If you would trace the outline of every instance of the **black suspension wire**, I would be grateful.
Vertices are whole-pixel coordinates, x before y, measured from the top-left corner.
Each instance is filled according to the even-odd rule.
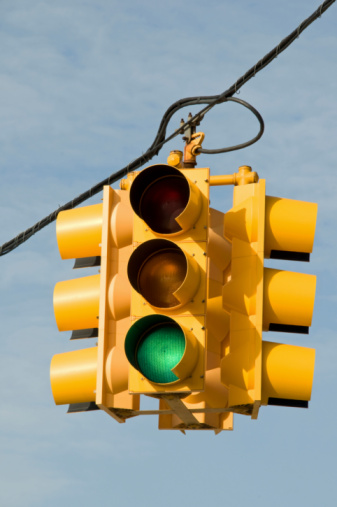
[[[114,173],[91,188],[57,209],[31,227],[4,244],[0,248],[0,256],[7,254],[26,241],[37,232],[54,221],[55,221],[60,211],[71,209],[75,207],[96,194],[101,191],[104,185],[110,185],[126,175],[129,172],[136,170],[153,158],[165,144],[181,133],[191,124],[201,120],[207,112],[211,110],[215,105],[225,102],[237,92],[246,83],[259,72],[268,65],[291,44],[295,41],[304,30],[327,10],[336,0],[325,0],[320,6],[293,31],[235,82],[232,86],[222,93],[218,95],[192,97],[181,99],[171,105],[164,114],[153,142],[149,149],[143,154],[115,173]],[[203,104],[208,104],[171,135],[166,138],[166,130],[169,122],[173,115],[179,110],[184,107]]]
[[[225,101],[232,101],[240,104],[247,108],[255,115],[259,122],[260,126],[259,132],[255,137],[248,141],[237,145],[223,148],[219,149],[207,149],[201,148],[197,150],[197,153],[212,154],[216,154],[225,153],[245,148],[253,144],[259,140],[262,136],[264,131],[264,122],[262,117],[258,111],[250,104],[244,100],[232,97],[228,97]]]

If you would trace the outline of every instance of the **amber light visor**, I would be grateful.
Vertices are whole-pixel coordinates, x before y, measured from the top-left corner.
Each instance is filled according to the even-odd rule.
[[[184,252],[174,243],[170,241],[158,239],[148,241],[142,244],[134,251],[129,260],[128,267],[128,276],[131,284],[136,291],[144,297],[148,303],[155,307],[165,309],[176,308],[188,302],[193,296],[198,286],[200,276],[198,266],[193,258]]]
[[[159,384],[169,384],[177,382],[184,379],[190,375],[194,368],[198,358],[198,346],[195,337],[189,330],[185,329],[172,319],[163,315],[156,314],[147,316],[138,320],[132,325],[127,334],[125,340],[125,351],[127,358],[131,365],[135,368],[151,382]]]

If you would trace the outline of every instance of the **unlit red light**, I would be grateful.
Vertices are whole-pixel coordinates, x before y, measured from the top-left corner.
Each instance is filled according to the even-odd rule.
[[[188,202],[189,196],[189,189],[184,178],[177,176],[168,176],[156,180],[146,189],[142,197],[140,205],[141,214],[144,221],[156,232],[160,234],[170,234],[179,232],[182,229],[175,219],[183,212]]]

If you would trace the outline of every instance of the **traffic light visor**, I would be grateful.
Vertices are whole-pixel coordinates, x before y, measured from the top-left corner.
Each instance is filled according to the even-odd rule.
[[[309,261],[313,247],[317,214],[317,204],[309,202],[266,196],[265,207],[265,258],[272,258],[288,260]]]
[[[166,309],[173,309],[185,304],[192,299],[199,285],[200,275],[198,266],[194,258],[184,251],[174,243],[170,241],[162,239],[154,239],[141,244],[133,253],[129,260],[128,267],[128,276],[131,284],[136,291],[143,296],[148,303],[157,308]]]
[[[97,366],[97,347],[91,347],[91,348],[67,352],[55,355],[52,359],[50,369],[50,376],[51,384],[54,400],[57,405],[62,404],[81,403],[95,401]]]
[[[159,384],[169,384],[181,380],[187,376],[196,363],[198,352],[195,338],[193,335],[185,333],[181,326],[172,319],[162,315],[151,315],[140,319],[130,328],[125,340],[125,349],[127,358],[134,368],[135,368],[150,381]]]
[[[103,204],[99,204],[62,211],[58,214],[56,224],[56,233],[59,251],[62,259],[79,258],[95,256],[101,256],[101,250],[102,223],[103,215]]]
[[[262,344],[262,404],[279,404],[287,405],[291,399],[294,403],[287,406],[305,406],[301,402],[310,400],[313,382],[315,358],[315,350],[310,348],[295,346],[263,341]],[[276,400],[281,400],[279,403]]]
[[[158,164],[145,169],[137,176],[132,184],[130,192],[130,201],[134,211],[155,233],[164,235],[173,234],[178,234],[190,228],[195,222],[200,215],[201,207],[201,203],[199,197],[200,192],[196,185],[192,184],[179,170],[167,165],[162,165]]]
[[[92,275],[85,277],[59,282],[55,285],[53,300],[55,318],[59,331],[65,331],[92,328],[98,328],[99,301],[100,275]]]

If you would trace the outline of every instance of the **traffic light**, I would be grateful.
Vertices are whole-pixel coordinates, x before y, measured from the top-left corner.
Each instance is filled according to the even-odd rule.
[[[233,207],[225,214],[224,227],[224,236],[232,244],[231,262],[228,279],[222,290],[223,305],[230,318],[229,332],[224,342],[221,370],[222,381],[229,391],[228,398],[229,406],[233,411],[257,417],[260,406],[266,404],[300,407],[309,406],[313,378],[315,353],[313,349],[263,341],[261,331],[274,331],[307,334],[311,324],[315,294],[316,276],[264,267],[264,259],[308,261],[313,248],[317,210],[317,204],[265,196],[265,180],[248,184],[240,184],[234,188]],[[246,174],[251,168],[245,167]]]
[[[59,283],[54,288],[54,308],[57,325],[60,331],[73,331],[72,338],[98,338],[98,343],[94,347],[62,353],[54,356],[51,363],[51,383],[55,404],[70,404],[70,411],[78,411],[95,408],[101,408],[121,423],[135,410],[139,410],[139,397],[128,395],[128,371],[129,367],[124,350],[124,338],[130,324],[130,285],[127,278],[127,262],[132,251],[132,210],[130,206],[128,190],[114,190],[107,186],[103,190],[103,203],[86,207],[59,212],[56,229],[59,251],[63,259],[76,258],[75,267],[86,267],[100,266],[100,273]]]
[[[144,169],[133,181],[130,192],[130,201],[135,213],[133,232],[134,250],[128,264],[128,276],[132,287],[131,318],[133,323],[126,336],[125,343],[126,354],[130,363],[129,392],[146,394],[160,399],[159,429],[211,429],[217,431],[233,428],[233,416],[227,410],[227,390],[220,382],[221,341],[226,333],[218,327],[227,323],[227,314],[223,311],[221,294],[224,270],[230,260],[227,241],[222,237],[223,214],[209,208],[209,168],[183,169],[167,165],[160,164]]]
[[[168,165],[160,165],[145,169],[137,175],[130,175],[127,182],[121,183],[121,192],[104,187],[103,204],[60,213],[57,224],[57,237],[62,258],[76,258],[75,267],[88,267],[100,265],[100,274],[58,283],[54,292],[54,306],[57,325],[61,331],[73,330],[73,338],[98,337],[98,346],[55,355],[51,365],[51,382],[56,404],[70,404],[70,412],[100,407],[122,423],[126,418],[146,413],[139,410],[139,393],[160,398],[159,425],[160,429],[211,429],[217,431],[233,428],[233,416],[227,410],[227,389],[220,382],[221,339],[217,325],[227,324],[226,314],[221,307],[221,293],[223,273],[230,259],[227,241],[219,236],[224,214],[209,209],[209,169],[181,170]],[[214,332],[206,330],[206,318],[213,322]]]
[[[317,209],[317,204],[265,196],[265,183],[247,166],[242,166],[237,174],[211,177],[208,168],[187,168],[175,151],[168,159],[169,164],[155,164],[121,181],[121,191],[104,187],[102,204],[60,212],[57,221],[57,239],[62,259],[75,258],[75,268],[100,268],[100,273],[57,283],[54,293],[54,310],[59,331],[72,331],[72,339],[97,338],[95,346],[55,355],[51,364],[51,385],[56,404],[70,404],[70,411],[101,409],[120,422],[140,414],[158,414],[160,429],[195,430],[233,430],[233,412],[257,417],[260,405],[307,406],[310,399],[314,368],[314,349],[264,341],[262,337],[263,330],[306,334],[311,324],[315,293],[316,276],[264,267],[264,259],[308,261],[313,246]],[[209,207],[209,186],[234,184],[233,208],[224,213]],[[140,394],[159,399],[159,410],[140,411]]]
[[[204,389],[206,292],[207,278],[207,242],[209,186],[209,169],[198,169],[180,170],[169,165],[159,164],[144,169],[133,181],[130,191],[130,202],[134,211],[133,234],[134,250],[128,262],[128,276],[132,287],[131,310],[132,324],[125,338],[125,351],[130,364],[129,389],[132,393],[154,394],[165,393],[188,393]]]

